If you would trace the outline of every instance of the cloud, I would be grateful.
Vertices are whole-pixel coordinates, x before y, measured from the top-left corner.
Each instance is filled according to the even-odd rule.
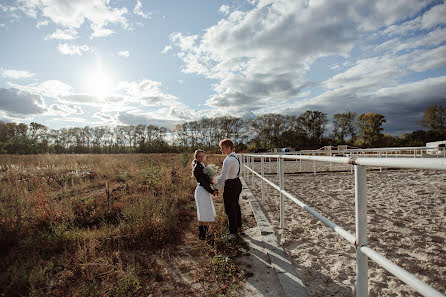
[[[443,16],[444,5],[413,0],[398,0],[391,3],[383,0],[373,1],[309,1],[264,0],[250,2],[255,7],[245,10],[234,10],[225,15],[217,24],[206,29],[200,35],[177,32],[170,35],[170,42],[162,52],[171,52],[183,61],[182,72],[201,75],[215,81],[212,93],[205,104],[222,114],[240,114],[247,111],[259,114],[274,111],[316,109],[333,111],[351,106],[358,110],[367,110],[376,99],[389,108],[396,108],[377,96],[384,90],[389,90],[403,84],[408,87],[406,80],[415,72],[422,73],[444,67],[446,62],[446,30],[440,24],[445,23]],[[314,63],[320,60],[330,60],[335,58],[337,62],[332,62],[318,73],[323,73],[324,79],[316,78],[317,83],[310,80],[313,68],[324,63]],[[438,102],[430,97],[423,97],[426,102]],[[388,100],[405,103],[391,95]],[[222,6],[219,12],[226,13],[228,9]],[[417,105],[417,114],[423,106]],[[435,93],[442,90],[437,87]],[[309,89],[317,90],[310,93]]]
[[[63,116],[68,116],[74,114],[82,114],[84,113],[80,107],[68,104],[54,104],[49,107],[50,112]]]
[[[328,1],[318,7],[307,6],[303,1],[260,1],[254,9],[247,11],[234,11],[216,25],[206,29],[202,36],[192,35],[186,36],[181,33],[172,34],[169,39],[178,51],[178,55],[184,62],[183,72],[200,74],[218,81],[214,87],[215,94],[210,97],[206,104],[213,107],[226,108],[232,106],[261,108],[263,104],[273,101],[280,102],[299,95],[302,89],[312,84],[304,76],[310,63],[320,56],[333,55],[348,55],[354,46],[359,34],[358,28],[350,19],[351,3],[339,1]]]
[[[91,105],[102,104],[106,103],[104,99],[86,94],[67,94],[69,95],[59,96],[59,98],[62,102],[73,103]]]
[[[340,113],[349,111],[353,111],[359,114],[369,112],[374,112],[382,114],[386,116],[387,122],[384,126],[387,132],[400,134],[422,128],[415,123],[420,120],[423,113],[426,108],[431,105],[438,104],[442,105],[446,100],[446,76],[442,76],[435,78],[428,78],[420,81],[379,88],[374,93],[358,92],[353,92],[349,89],[338,88],[324,93],[306,102],[296,104],[291,108],[281,110],[282,113],[299,114],[307,110],[318,110],[327,113],[331,116],[335,113]]]
[[[162,53],[166,53],[170,51],[171,49],[172,51],[172,46],[170,45],[169,45],[165,46],[165,47],[162,51]]]
[[[49,24],[48,20],[41,20],[43,21],[39,21],[36,25],[36,28],[39,28],[43,26],[47,26]]]
[[[220,5],[219,12],[225,15],[229,14],[230,12],[230,7],[226,5],[222,5],[221,7]]]
[[[146,19],[150,19],[151,17],[151,13],[144,13],[142,10],[142,4],[140,0],[137,0],[137,2],[133,10],[134,14],[142,17]]]
[[[25,70],[20,70],[4,69],[0,68],[0,72],[2,77],[14,79],[30,78],[34,76],[35,76],[35,74]]]
[[[35,0],[31,1],[25,0],[17,0],[18,4],[16,8],[20,10],[29,17],[36,18],[38,14],[49,19],[57,25],[67,28],[75,29],[80,28],[87,20],[90,24],[90,27],[93,31],[90,38],[101,37],[110,35],[113,31],[107,28],[110,24],[120,24],[124,29],[128,28],[128,22],[125,16],[128,12],[125,7],[119,8],[112,8],[109,1],[99,0],[77,1],[40,0]]]
[[[123,95],[127,97],[127,100],[135,102],[135,101],[147,106],[172,105],[178,103],[176,96],[166,93],[161,89],[163,83],[151,80],[145,79],[139,82],[128,82],[124,81],[119,83],[117,87],[117,91],[123,92]]]
[[[48,35],[43,39],[48,40],[54,39],[59,40],[73,40],[77,38],[77,31],[71,28],[64,30],[58,29],[54,32],[51,34]]]
[[[97,112],[91,117],[99,119],[104,122],[111,123],[117,123],[117,121],[115,117],[111,115],[100,112]]]
[[[13,116],[21,115],[25,115],[40,114],[46,111],[45,105],[42,96],[38,95],[27,92],[14,88],[5,89],[0,87],[0,109],[8,113]]]
[[[65,55],[81,55],[84,53],[82,52],[87,52],[90,50],[88,46],[86,45],[81,45],[81,46],[69,44],[67,43],[59,43],[57,47],[59,51],[60,52]]]
[[[161,119],[157,118],[154,118],[149,115],[145,114],[137,114],[125,112],[119,112],[116,117],[117,121],[122,124],[127,125],[137,125],[141,124],[150,125],[154,125],[160,127],[166,127],[170,129],[174,129],[176,125],[184,121],[166,120]]]
[[[424,29],[428,29],[436,26],[442,24],[446,24],[445,18],[446,12],[446,4],[444,1],[443,3],[435,6],[423,15],[422,22],[422,28]]]
[[[119,56],[126,58],[128,58],[130,55],[129,51],[120,51],[116,54]]]
[[[55,98],[59,98],[61,96],[65,96],[72,93],[72,87],[60,81],[56,80],[50,80],[40,83],[36,83],[30,84],[25,86],[16,84],[11,84],[12,87],[18,89],[22,91],[44,96]]]

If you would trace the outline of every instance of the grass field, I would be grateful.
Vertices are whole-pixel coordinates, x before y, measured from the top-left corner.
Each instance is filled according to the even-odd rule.
[[[7,296],[147,296],[203,296],[234,295],[244,274],[234,263],[232,259],[243,251],[243,244],[239,242],[230,243],[224,234],[226,227],[221,198],[215,200],[218,216],[217,224],[212,228],[215,235],[213,240],[207,243],[197,239],[196,212],[193,194],[196,184],[191,172],[192,154],[162,154],[136,155],[40,155],[26,156],[0,155],[0,295]],[[215,155],[208,158],[207,162],[221,166],[222,156]]]

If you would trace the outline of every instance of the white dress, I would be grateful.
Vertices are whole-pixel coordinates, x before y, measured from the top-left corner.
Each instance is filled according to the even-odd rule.
[[[198,221],[205,222],[215,222],[216,213],[212,197],[212,194],[207,191],[203,186],[198,185],[195,190],[195,195],[194,193],[196,203],[197,211],[197,215]]]
[[[208,192],[205,188],[201,186],[197,186],[195,190],[195,198],[197,209],[197,215],[198,221],[205,222],[215,222],[216,213],[212,198],[212,194]]]

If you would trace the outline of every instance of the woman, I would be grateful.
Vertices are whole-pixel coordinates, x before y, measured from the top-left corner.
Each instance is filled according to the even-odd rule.
[[[211,188],[211,182],[210,177],[203,173],[204,165],[205,154],[203,150],[196,150],[194,154],[194,159],[192,163],[193,173],[196,179],[198,184],[195,190],[195,198],[197,209],[197,213],[199,229],[199,239],[202,240],[206,239],[206,234],[208,231],[208,227],[210,222],[215,222],[215,218],[216,214],[212,198],[212,196],[216,191]]]

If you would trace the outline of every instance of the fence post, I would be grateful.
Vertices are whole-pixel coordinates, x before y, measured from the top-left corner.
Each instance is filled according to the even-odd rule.
[[[261,183],[261,187],[262,203],[266,202],[265,201],[265,197],[264,182],[263,177],[264,179],[264,158],[265,157],[261,156],[261,178],[262,176]]]
[[[252,173],[251,180],[251,185],[252,187],[250,188],[254,189],[254,175],[255,177],[254,170],[254,157],[252,157],[251,162],[251,167],[253,171]]]
[[[245,174],[244,161],[244,155],[242,154],[240,154],[241,160],[241,169],[240,167],[241,174],[240,172],[241,176],[243,176],[245,178],[246,178]]]
[[[245,166],[248,167],[244,169],[246,169],[246,182],[248,186],[249,177],[249,173],[250,173],[249,169],[248,169],[250,164],[249,163],[249,158],[251,157],[247,156],[246,155],[246,159]]]
[[[247,173],[248,171],[246,167],[247,163],[247,158],[245,154],[244,157],[244,168],[243,166],[244,172],[244,177],[246,181],[248,179],[246,179],[247,177]]]
[[[356,297],[363,297],[368,296],[368,257],[360,251],[361,246],[367,245],[367,203],[366,180],[366,171],[364,166],[355,165],[355,206],[356,218],[355,216],[356,224],[356,242],[357,246],[356,253]]]
[[[284,228],[284,201],[282,192],[284,189],[284,159],[280,157],[279,158],[279,162],[280,182],[280,224],[280,228]]]
[[[277,177],[281,178],[280,177],[280,154],[279,157],[278,156],[276,164],[277,166]]]
[[[272,170],[271,157],[269,157],[269,163],[268,161],[269,165],[269,172],[271,175],[273,171]]]

